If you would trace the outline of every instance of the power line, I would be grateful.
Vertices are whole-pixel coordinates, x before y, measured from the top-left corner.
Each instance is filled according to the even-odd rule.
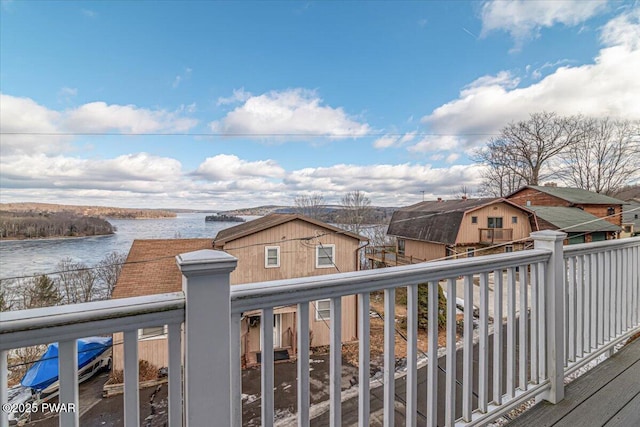
[[[206,137],[217,137],[221,138],[232,137],[298,137],[321,138],[354,138],[371,137],[394,136],[400,137],[405,136],[408,132],[401,133],[395,132],[370,132],[360,133],[356,132],[348,133],[270,133],[230,132],[228,133],[216,132],[110,132],[0,132],[0,135],[13,136],[183,136]],[[447,133],[425,132],[411,133],[417,137],[432,136],[474,137],[482,136],[499,136],[501,133]]]

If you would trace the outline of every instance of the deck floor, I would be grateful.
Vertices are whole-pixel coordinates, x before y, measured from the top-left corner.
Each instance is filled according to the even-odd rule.
[[[540,403],[524,413],[518,418],[507,424],[508,427],[576,426],[593,427],[599,426],[614,427],[623,427],[640,426],[640,338],[636,340],[593,369],[576,379],[565,388],[565,399],[555,405],[545,402]]]

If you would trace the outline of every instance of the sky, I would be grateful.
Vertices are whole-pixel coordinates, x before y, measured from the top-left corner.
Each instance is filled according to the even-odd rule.
[[[526,120],[529,115],[541,111],[640,120],[640,2],[632,1],[581,0],[569,1],[190,1],[0,1],[0,201],[167,208],[228,209],[270,204],[291,205],[297,196],[321,193],[327,203],[337,203],[349,191],[362,190],[376,206],[402,206],[437,197],[453,198],[464,184],[473,191],[480,185],[482,166],[473,162],[473,153],[510,122]]]

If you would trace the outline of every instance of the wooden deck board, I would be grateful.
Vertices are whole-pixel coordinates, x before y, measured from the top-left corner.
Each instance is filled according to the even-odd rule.
[[[541,402],[508,424],[509,427],[530,427],[553,426],[559,423],[567,416],[577,416],[576,421],[565,425],[587,425],[592,426],[605,424],[609,418],[598,424],[593,424],[592,420],[586,423],[578,420],[584,408],[580,408],[583,403],[594,396],[590,403],[594,410],[608,411],[609,416],[612,417],[621,410],[626,403],[631,404],[633,398],[640,390],[640,362],[640,340],[636,340],[593,369],[566,386],[564,400],[555,405],[545,402]],[[617,377],[632,389],[617,387],[608,387]],[[611,409],[600,408],[601,402],[614,402],[617,408]],[[604,394],[600,397],[594,395],[601,392],[613,395],[608,397]],[[632,373],[627,371],[633,368]]]
[[[640,426],[640,393],[638,393],[632,400],[613,417],[605,424],[605,427],[617,427]]]

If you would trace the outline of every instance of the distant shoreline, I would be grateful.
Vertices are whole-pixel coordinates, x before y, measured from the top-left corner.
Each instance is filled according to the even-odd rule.
[[[105,234],[100,234],[81,236],[55,236],[47,237],[25,238],[0,238],[0,243],[5,242],[13,242],[36,241],[63,240],[82,239],[93,237],[108,237],[113,236],[117,233],[113,233]]]

